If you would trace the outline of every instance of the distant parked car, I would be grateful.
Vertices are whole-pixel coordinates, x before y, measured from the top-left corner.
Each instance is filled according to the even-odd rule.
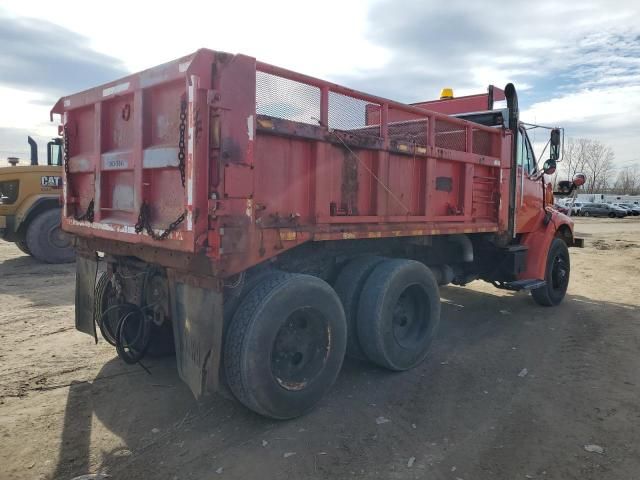
[[[627,216],[627,212],[626,210],[611,204],[601,203],[589,203],[582,206],[581,211],[581,215],[586,217],[593,216],[604,216],[614,218],[623,218]]]
[[[582,202],[575,202],[571,208],[571,211],[572,215],[580,215],[582,207],[582,206],[586,204]]]
[[[609,205],[611,205],[622,209],[626,212],[626,215],[632,215],[631,209],[618,203],[613,203]]]
[[[628,211],[630,215],[632,215],[636,216],[640,215],[640,206],[633,204],[618,203],[620,204],[614,204]]]
[[[636,204],[625,204],[631,208],[633,215],[637,216],[640,215],[640,205]]]

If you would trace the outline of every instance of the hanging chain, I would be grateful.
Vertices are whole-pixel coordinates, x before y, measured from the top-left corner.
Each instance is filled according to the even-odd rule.
[[[87,209],[84,214],[80,216],[74,215],[75,220],[80,221],[88,221],[91,223],[95,222],[94,221],[94,199],[92,199],[89,203]]]
[[[144,200],[141,205],[137,222],[135,226],[135,232],[139,234],[145,231],[152,239],[160,241],[166,239],[185,219],[187,211],[183,211],[168,227],[159,234],[154,230],[151,224],[151,209],[149,204]],[[180,115],[178,151],[179,168],[183,189],[185,186],[186,181],[185,164],[185,151],[186,147],[185,140],[186,123],[187,115],[187,101],[181,98],[180,109]]]
[[[187,108],[187,104],[186,100],[182,99],[180,109],[179,142],[178,144],[179,148],[178,156],[180,175],[183,188],[185,187],[185,132],[186,128]]]
[[[63,138],[64,145],[64,169],[68,195],[71,195],[72,191],[71,188],[69,164],[69,155],[70,149],[69,130],[66,124],[64,126],[63,131],[64,139]],[[88,221],[93,224],[94,220],[94,199],[91,199],[85,213],[81,215],[74,214],[74,219],[77,221]]]
[[[69,149],[70,151],[69,143],[69,139],[68,126],[64,125],[63,133],[64,137],[63,139],[64,143],[64,170],[66,175],[67,185],[69,181]]]
[[[164,240],[183,222],[186,216],[186,210],[181,213],[166,229],[159,234],[155,232],[150,222],[151,212],[149,203],[143,202],[141,206],[138,218],[138,221],[135,226],[135,232],[139,234],[145,231],[149,236],[155,240]]]

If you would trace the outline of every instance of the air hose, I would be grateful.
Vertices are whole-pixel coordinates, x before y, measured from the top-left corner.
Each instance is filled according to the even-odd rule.
[[[139,362],[145,355],[149,346],[151,338],[151,321],[144,312],[144,309],[132,303],[121,303],[108,308],[102,313],[99,324],[103,336],[107,339],[112,339],[117,351],[120,358],[128,364],[133,364]],[[105,316],[115,310],[126,310],[118,319],[113,329],[107,318],[105,323]]]
[[[103,336],[110,344],[114,345],[120,358],[129,364],[137,363],[145,356],[151,342],[152,324],[153,320],[150,315],[145,314],[145,310],[153,307],[153,304],[140,307],[133,303],[124,302],[109,306],[103,311],[99,319],[98,325]],[[145,271],[142,286],[142,297],[145,298],[144,293],[147,289],[150,278],[158,272],[157,268],[151,267]],[[120,315],[115,323],[107,315],[117,310]]]
[[[120,318],[116,332],[116,350],[119,356],[128,364],[134,364],[140,361],[145,355],[150,343],[151,336],[150,334],[151,330],[150,319],[144,314],[143,309],[130,303],[134,308]],[[127,338],[130,331],[129,325],[135,325],[137,320],[137,328],[133,339]]]

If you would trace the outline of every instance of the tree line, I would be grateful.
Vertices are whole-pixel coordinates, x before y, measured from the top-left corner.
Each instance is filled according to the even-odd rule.
[[[612,148],[596,140],[581,138],[570,138],[565,142],[563,159],[558,165],[559,169],[555,181],[572,179],[576,173],[583,173],[586,177],[586,183],[581,189],[583,193],[607,193],[623,195],[640,195],[640,161],[622,168],[617,168],[614,164],[615,155]]]

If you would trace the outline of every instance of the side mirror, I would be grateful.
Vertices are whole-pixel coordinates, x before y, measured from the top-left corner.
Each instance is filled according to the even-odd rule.
[[[576,173],[573,178],[573,184],[577,187],[584,185],[586,182],[586,175],[582,173]]]
[[[555,173],[556,171],[557,166],[556,161],[555,159],[550,159],[544,162],[543,169],[544,174],[551,175]]]
[[[561,140],[560,129],[555,128],[551,130],[550,139],[550,160],[557,161],[560,156],[560,146]]]
[[[566,196],[572,193],[578,188],[586,183],[586,175],[577,172],[574,176],[572,181],[566,180],[561,181],[557,182],[556,189],[557,189],[554,193],[554,195],[561,196]],[[544,163],[545,173],[547,173],[547,167],[551,160]],[[556,161],[553,161],[554,166]]]

